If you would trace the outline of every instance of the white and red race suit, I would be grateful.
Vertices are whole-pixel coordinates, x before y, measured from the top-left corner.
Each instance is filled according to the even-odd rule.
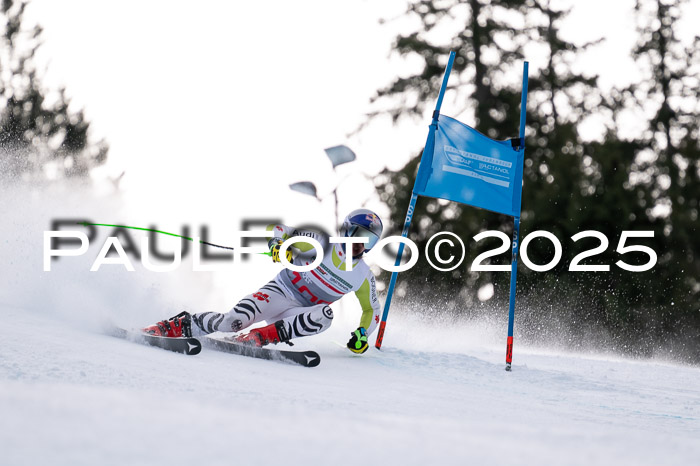
[[[291,237],[300,236],[312,238],[322,244],[323,256],[320,265],[310,271],[298,272],[285,268],[271,281],[255,292],[244,297],[226,314],[210,312],[193,314],[193,335],[212,333],[216,331],[235,332],[242,330],[253,324],[263,320],[269,323],[282,320],[291,339],[317,334],[329,328],[332,322],[333,314],[329,305],[354,290],[362,309],[359,327],[365,327],[368,336],[374,331],[380,319],[381,308],[377,295],[375,278],[368,265],[360,258],[352,258],[352,270],[347,271],[346,255],[341,244],[330,243],[327,235],[308,230],[301,230],[283,225],[270,225],[271,238],[287,239]],[[299,242],[290,246],[295,253],[293,265],[310,265],[316,258],[316,253],[311,244]]]

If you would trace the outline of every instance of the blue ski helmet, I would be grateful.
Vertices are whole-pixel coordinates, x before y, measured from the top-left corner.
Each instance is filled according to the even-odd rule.
[[[346,216],[340,229],[340,235],[347,237],[365,237],[369,240],[365,245],[365,252],[369,252],[374,245],[379,241],[383,230],[383,225],[381,219],[372,211],[368,209],[355,209]]]

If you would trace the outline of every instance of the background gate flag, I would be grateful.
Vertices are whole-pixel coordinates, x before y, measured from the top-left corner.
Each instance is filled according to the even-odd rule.
[[[508,215],[514,218],[511,271],[508,332],[506,354],[506,371],[511,369],[513,343],[514,315],[518,252],[524,153],[524,138],[528,77],[528,62],[524,62],[520,120],[519,138],[506,141],[497,141],[489,138],[472,128],[450,117],[440,114],[440,109],[453,63],[455,54],[451,51],[436,105],[404,224],[402,236],[407,237],[418,196],[445,199]],[[393,271],[389,286],[382,319],[379,328],[375,347],[381,349],[389,311],[398,273]],[[400,265],[404,245],[400,244],[395,265]]]
[[[414,190],[419,195],[450,200],[482,208],[516,217],[520,217],[523,155],[524,151],[517,150],[510,141],[495,141],[459,121],[440,114],[432,154],[424,152]]]

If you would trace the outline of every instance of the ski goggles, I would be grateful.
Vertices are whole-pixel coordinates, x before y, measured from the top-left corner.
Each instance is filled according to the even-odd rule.
[[[376,234],[358,225],[354,225],[349,228],[347,235],[349,237],[364,238],[368,238],[368,242],[364,244],[366,250],[370,249],[378,242],[379,238]]]

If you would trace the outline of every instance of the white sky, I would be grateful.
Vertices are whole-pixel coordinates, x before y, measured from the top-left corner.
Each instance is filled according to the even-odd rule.
[[[308,209],[319,209],[315,200],[288,191],[287,184],[304,179],[316,182],[322,195],[332,189],[333,172],[322,148],[345,143],[356,151],[361,163],[353,167],[342,167],[345,173],[361,169],[374,174],[394,158],[396,169],[421,143],[423,133],[407,139],[385,124],[381,137],[345,138],[361,122],[374,89],[395,75],[388,57],[393,31],[377,25],[378,16],[397,14],[402,10],[401,1],[378,11],[376,2],[279,1],[263,2],[182,2],[33,1],[29,12],[45,29],[42,58],[49,60],[48,83],[63,82],[76,105],[85,108],[97,135],[105,135],[111,147],[107,170],[114,174],[127,170],[123,185],[129,201],[138,200],[139,210],[174,214],[169,208],[175,203],[180,216],[201,214],[201,205],[213,203],[231,213],[252,204],[255,211],[279,216],[290,201],[303,204]],[[365,184],[357,199],[363,201],[371,187]],[[323,205],[327,213],[333,212],[330,200]],[[362,180],[350,179],[342,187]]]

